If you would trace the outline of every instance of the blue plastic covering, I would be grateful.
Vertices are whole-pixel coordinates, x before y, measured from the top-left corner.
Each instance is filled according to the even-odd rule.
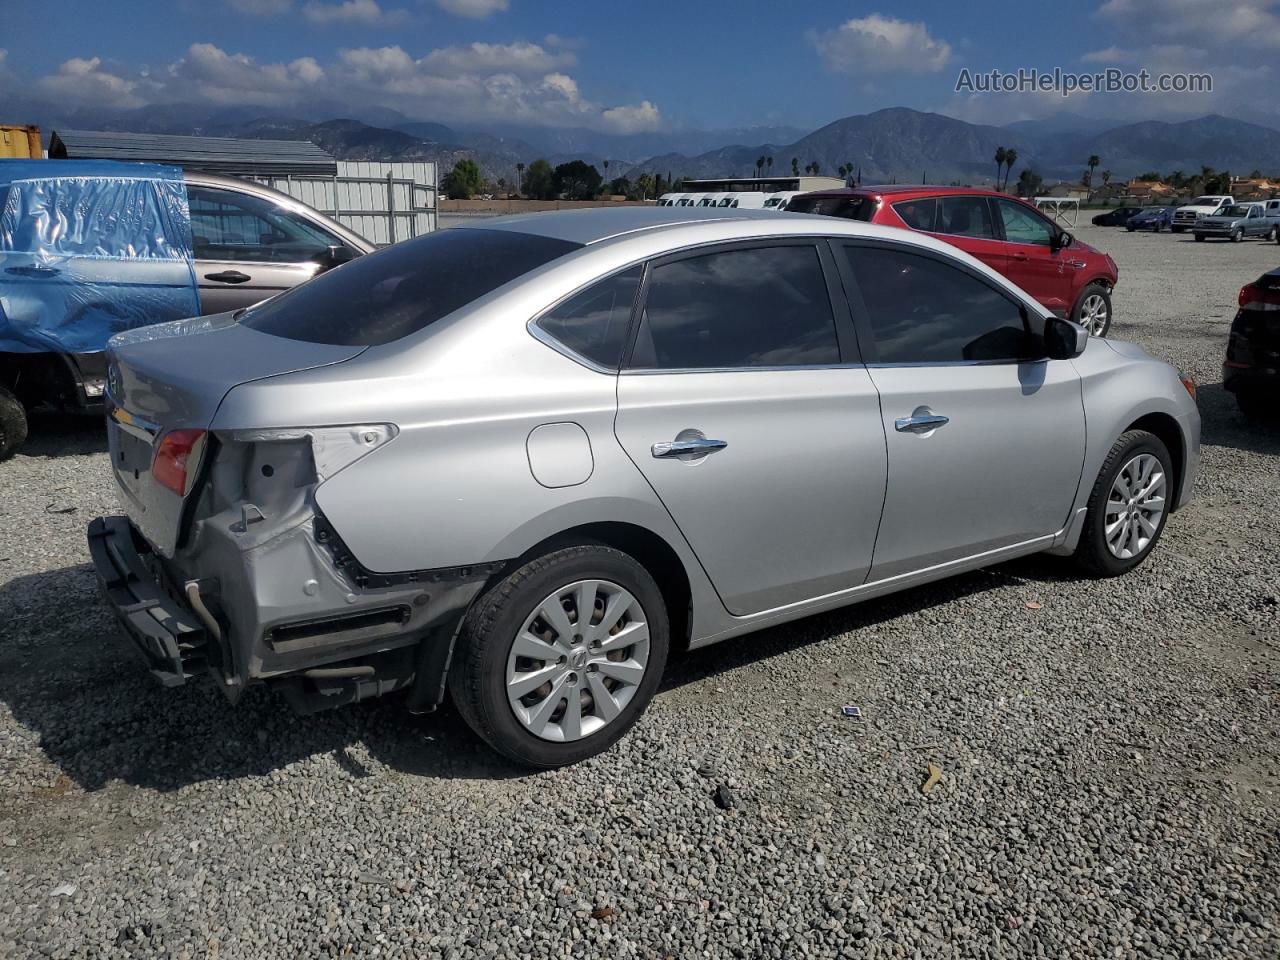
[[[0,160],[0,351],[92,353],[103,350],[112,334],[146,325],[200,314],[186,188],[179,168],[151,164],[61,160]]]

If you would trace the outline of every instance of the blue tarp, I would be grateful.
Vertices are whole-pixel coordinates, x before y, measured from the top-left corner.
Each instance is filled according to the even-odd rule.
[[[199,314],[199,298],[192,258],[192,239],[186,188],[179,168],[151,164],[61,160],[0,160],[0,351],[89,353],[103,350],[109,337],[123,330]]]

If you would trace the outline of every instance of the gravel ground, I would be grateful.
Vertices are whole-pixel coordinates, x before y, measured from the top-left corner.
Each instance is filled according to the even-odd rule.
[[[98,430],[68,421],[42,421],[24,454],[0,466],[0,957],[272,957],[1280,957],[1279,675],[1280,433],[1248,428],[1221,387],[1219,367],[1238,286],[1280,261],[1280,246],[1215,244],[1081,227],[1080,236],[1114,253],[1122,270],[1113,332],[1190,371],[1201,384],[1205,458],[1196,502],[1171,520],[1153,559],[1121,581],[1083,581],[1063,561],[1033,557],[680,657],[644,721],[613,752],[572,769],[534,775],[505,766],[448,711],[416,719],[388,701],[298,720],[265,689],[232,710],[208,684],[162,691],[129,658],[92,586],[82,528],[115,499]],[[840,716],[842,704],[862,706],[863,722]],[[923,793],[931,764],[942,780]]]

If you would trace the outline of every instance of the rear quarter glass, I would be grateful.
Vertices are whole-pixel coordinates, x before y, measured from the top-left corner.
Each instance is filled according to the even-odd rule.
[[[501,286],[549,262],[581,248],[581,244],[524,233],[496,230],[460,228],[434,232],[360,257],[247,310],[239,320],[244,326],[267,334],[300,341],[345,346],[373,346],[393,342],[426,327]]]

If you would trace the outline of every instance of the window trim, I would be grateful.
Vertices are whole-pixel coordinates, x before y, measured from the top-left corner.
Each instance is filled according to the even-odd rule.
[[[992,222],[998,227],[999,236],[996,241],[1013,245],[1041,247],[1053,251],[1056,237],[1061,231],[1047,217],[1012,198],[988,198],[988,202],[992,206],[995,217]],[[1049,242],[1044,245],[1027,241],[1009,240],[1007,234],[1000,206],[1001,202],[1016,204],[1029,214],[1040,219],[1044,223],[1049,234]]]
[[[850,307],[861,350],[867,367],[873,369],[924,367],[1005,366],[1047,362],[1051,359],[1046,355],[1036,358],[984,360],[920,361],[897,362],[881,361],[867,307],[852,267],[836,247],[888,250],[925,257],[955,269],[976,280],[1018,308],[1030,333],[1033,317],[1043,318],[1041,314],[1032,310],[1026,301],[1015,297],[968,264],[931,249],[898,241],[850,237],[830,239],[834,259],[848,290]],[[1039,339],[1043,345],[1043,334],[1038,334]]]
[[[702,373],[738,373],[847,368],[862,366],[858,337],[854,329],[850,305],[836,264],[828,247],[826,235],[810,236],[778,236],[729,241],[713,241],[682,248],[647,260],[633,311],[631,325],[619,375],[637,375],[642,376]],[[779,247],[783,246],[809,246],[817,254],[828,295],[828,304],[832,314],[838,357],[838,362],[818,364],[717,367],[638,368],[631,365],[643,310],[646,305],[653,270],[668,263],[736,250]]]
[[[942,232],[937,230],[939,215],[941,196],[919,196],[900,200],[890,205],[898,219],[909,229],[919,232],[934,234]],[[933,208],[932,229],[926,230],[922,228],[912,226],[898,209],[899,206],[914,203],[918,203],[924,201],[933,201]],[[951,234],[942,234],[949,236],[955,236]]]
[[[527,322],[526,329],[535,339],[566,357],[595,372],[612,376],[618,375],[628,355],[633,338],[638,315],[638,306],[647,274],[647,262],[641,259],[594,278],[578,287],[541,310]],[[642,269],[629,314],[618,366],[614,368],[601,365],[574,350],[539,325],[541,320],[559,307],[598,284],[612,279],[638,267]]]

